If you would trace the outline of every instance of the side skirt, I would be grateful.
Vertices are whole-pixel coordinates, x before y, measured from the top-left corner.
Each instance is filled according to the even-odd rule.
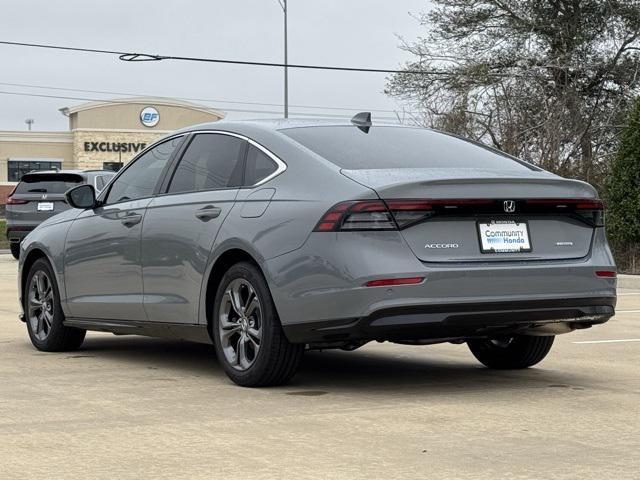
[[[212,344],[206,325],[194,324],[185,324],[158,322],[140,321],[131,321],[100,319],[91,319],[67,317],[63,322],[65,326],[79,328],[94,331],[108,332],[118,335],[137,335],[182,340],[200,343]]]

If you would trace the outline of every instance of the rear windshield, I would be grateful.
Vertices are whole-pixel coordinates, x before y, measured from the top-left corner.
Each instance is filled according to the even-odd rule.
[[[83,182],[83,177],[75,174],[53,174],[28,174],[24,176],[15,190],[15,194],[43,193],[58,194],[64,193],[69,189]]]
[[[537,170],[537,168],[498,151],[464,139],[426,129],[398,127],[371,127],[368,134],[354,126],[316,126],[314,127],[299,127],[279,130],[283,133],[341,168],[352,170],[365,169],[426,168],[454,168],[458,169],[475,168],[509,170]]]

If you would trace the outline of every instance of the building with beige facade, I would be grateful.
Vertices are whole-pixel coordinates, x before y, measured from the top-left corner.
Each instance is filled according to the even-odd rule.
[[[183,101],[164,98],[140,97],[115,100],[92,102],[59,110],[69,119],[69,131],[62,132],[46,131],[0,131],[0,191],[6,195],[26,172],[37,170],[60,169],[102,169],[117,170],[156,139],[177,129],[200,123],[216,121],[224,118],[224,113],[215,109]]]

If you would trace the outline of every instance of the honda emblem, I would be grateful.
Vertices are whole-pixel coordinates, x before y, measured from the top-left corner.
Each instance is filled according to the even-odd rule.
[[[503,207],[505,212],[507,213],[511,213],[515,212],[516,208],[516,202],[512,200],[505,200],[503,203]]]

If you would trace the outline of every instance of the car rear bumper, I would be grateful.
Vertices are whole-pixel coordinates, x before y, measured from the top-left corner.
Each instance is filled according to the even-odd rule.
[[[311,333],[324,325],[339,328],[353,326],[383,332],[424,324],[416,330],[422,336],[425,325],[449,326],[459,321],[486,324],[498,315],[502,323],[524,319],[548,322],[598,315],[593,323],[601,323],[613,315],[616,292],[616,279],[598,277],[597,271],[616,271],[603,231],[596,232],[590,254],[583,258],[567,260],[503,261],[456,263],[426,263],[418,260],[397,231],[383,232],[313,234],[302,248],[264,262],[264,269],[283,328],[294,338],[298,338],[295,331],[308,329],[302,324],[310,324]],[[420,284],[390,286],[367,286],[371,280],[422,277]],[[406,312],[396,318],[396,311]],[[607,307],[601,311],[590,307]],[[592,299],[605,299],[595,304]],[[411,317],[417,312],[421,318]]]
[[[18,243],[22,241],[32,230],[36,228],[35,224],[34,226],[11,226],[7,227],[6,232],[6,236],[10,243]]]
[[[552,324],[564,324],[568,329],[585,328],[608,321],[615,313],[616,296],[510,302],[497,302],[389,308],[376,311],[366,317],[358,318],[288,324],[282,326],[290,342],[298,343],[325,343],[367,340],[401,340],[455,339],[487,336],[527,331]]]

